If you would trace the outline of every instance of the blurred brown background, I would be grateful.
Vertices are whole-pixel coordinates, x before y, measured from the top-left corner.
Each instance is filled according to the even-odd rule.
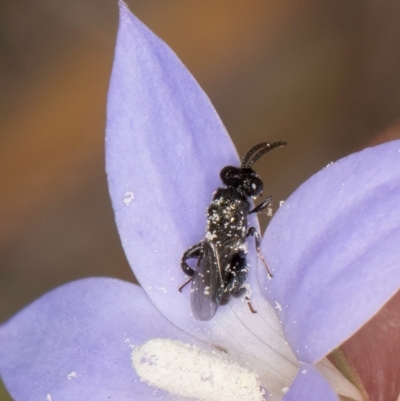
[[[312,174],[330,162],[365,146],[400,117],[400,4],[397,0],[305,1],[207,0],[129,0],[128,4],[134,13],[173,48],[208,94],[233,138],[241,155],[260,140],[288,140],[290,147],[267,156],[257,167],[266,185],[265,195],[274,195],[276,205]],[[105,275],[133,281],[133,277],[123,254],[115,228],[104,173],[104,129],[107,86],[111,69],[118,18],[117,2],[113,0],[0,0],[0,323],[37,297],[58,285],[81,277]]]

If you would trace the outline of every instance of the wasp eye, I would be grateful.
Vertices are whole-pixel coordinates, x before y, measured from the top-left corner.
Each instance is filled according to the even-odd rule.
[[[251,180],[251,182],[248,189],[248,195],[252,197],[255,197],[261,194],[263,190],[263,184],[261,180],[257,177],[253,177]]]

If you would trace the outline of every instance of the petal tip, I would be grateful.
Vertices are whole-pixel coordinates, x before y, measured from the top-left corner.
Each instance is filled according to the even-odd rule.
[[[121,14],[128,12],[129,12],[129,10],[128,6],[123,0],[119,0],[118,3],[118,4],[120,11]]]
[[[120,20],[119,23],[120,27],[125,25],[126,24],[134,24],[139,21],[137,17],[133,14],[129,8],[129,7],[123,0],[119,0],[118,2],[119,12],[119,16]]]

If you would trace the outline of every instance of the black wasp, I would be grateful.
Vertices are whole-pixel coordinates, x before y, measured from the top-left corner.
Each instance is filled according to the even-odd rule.
[[[226,166],[220,171],[220,176],[226,188],[218,188],[207,211],[207,225],[205,238],[200,242],[190,247],[183,255],[181,261],[181,267],[185,274],[190,277],[179,290],[191,281],[191,305],[193,314],[196,319],[205,321],[211,319],[215,314],[219,305],[224,305],[229,301],[230,296],[239,297],[245,292],[244,284],[248,271],[246,260],[247,251],[245,241],[248,236],[254,236],[257,253],[267,269],[268,273],[272,276],[260,251],[260,235],[254,227],[247,229],[247,215],[265,211],[272,204],[272,196],[267,198],[257,206],[250,210],[250,204],[247,198],[255,198],[263,193],[263,183],[251,166],[263,155],[272,149],[279,147],[286,146],[286,142],[281,141],[273,143],[263,142],[250,149],[244,157],[240,167]],[[197,258],[197,263],[194,271],[187,263],[187,259]]]

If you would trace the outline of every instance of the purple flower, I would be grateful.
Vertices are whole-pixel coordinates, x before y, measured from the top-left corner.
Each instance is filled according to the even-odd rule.
[[[182,252],[204,236],[205,212],[213,191],[220,185],[218,173],[225,165],[238,165],[239,160],[231,141],[210,102],[194,80],[170,49],[135,18],[121,1],[120,24],[108,101],[107,134],[107,171],[111,196],[121,240],[132,269],[143,288],[111,278],[90,278],[65,285],[43,296],[0,327],[0,375],[15,400],[151,400],[176,398],[168,392],[180,391],[183,396],[197,397],[225,371],[221,369],[208,376],[207,370],[224,363],[227,371],[245,368],[258,374],[259,383],[272,400],[339,400],[334,392],[361,400],[359,393],[323,358],[369,320],[399,288],[400,232],[400,141],[365,150],[336,162],[307,181],[287,200],[274,217],[263,240],[262,251],[275,275],[271,281],[250,246],[248,259],[251,266],[248,281],[252,304],[258,314],[250,313],[246,303],[236,299],[220,309],[211,321],[201,322],[191,317],[188,287],[181,294],[177,290],[185,279],[179,265]],[[148,372],[159,379],[157,388],[147,385]],[[172,356],[163,372],[161,365],[166,348]],[[229,383],[223,393],[233,399],[229,392],[236,385],[224,378],[222,384]],[[241,385],[234,394],[243,401],[241,390],[250,386]],[[164,339],[146,343],[152,347],[147,352],[143,344],[150,339]],[[166,376],[166,384],[159,385]]]

